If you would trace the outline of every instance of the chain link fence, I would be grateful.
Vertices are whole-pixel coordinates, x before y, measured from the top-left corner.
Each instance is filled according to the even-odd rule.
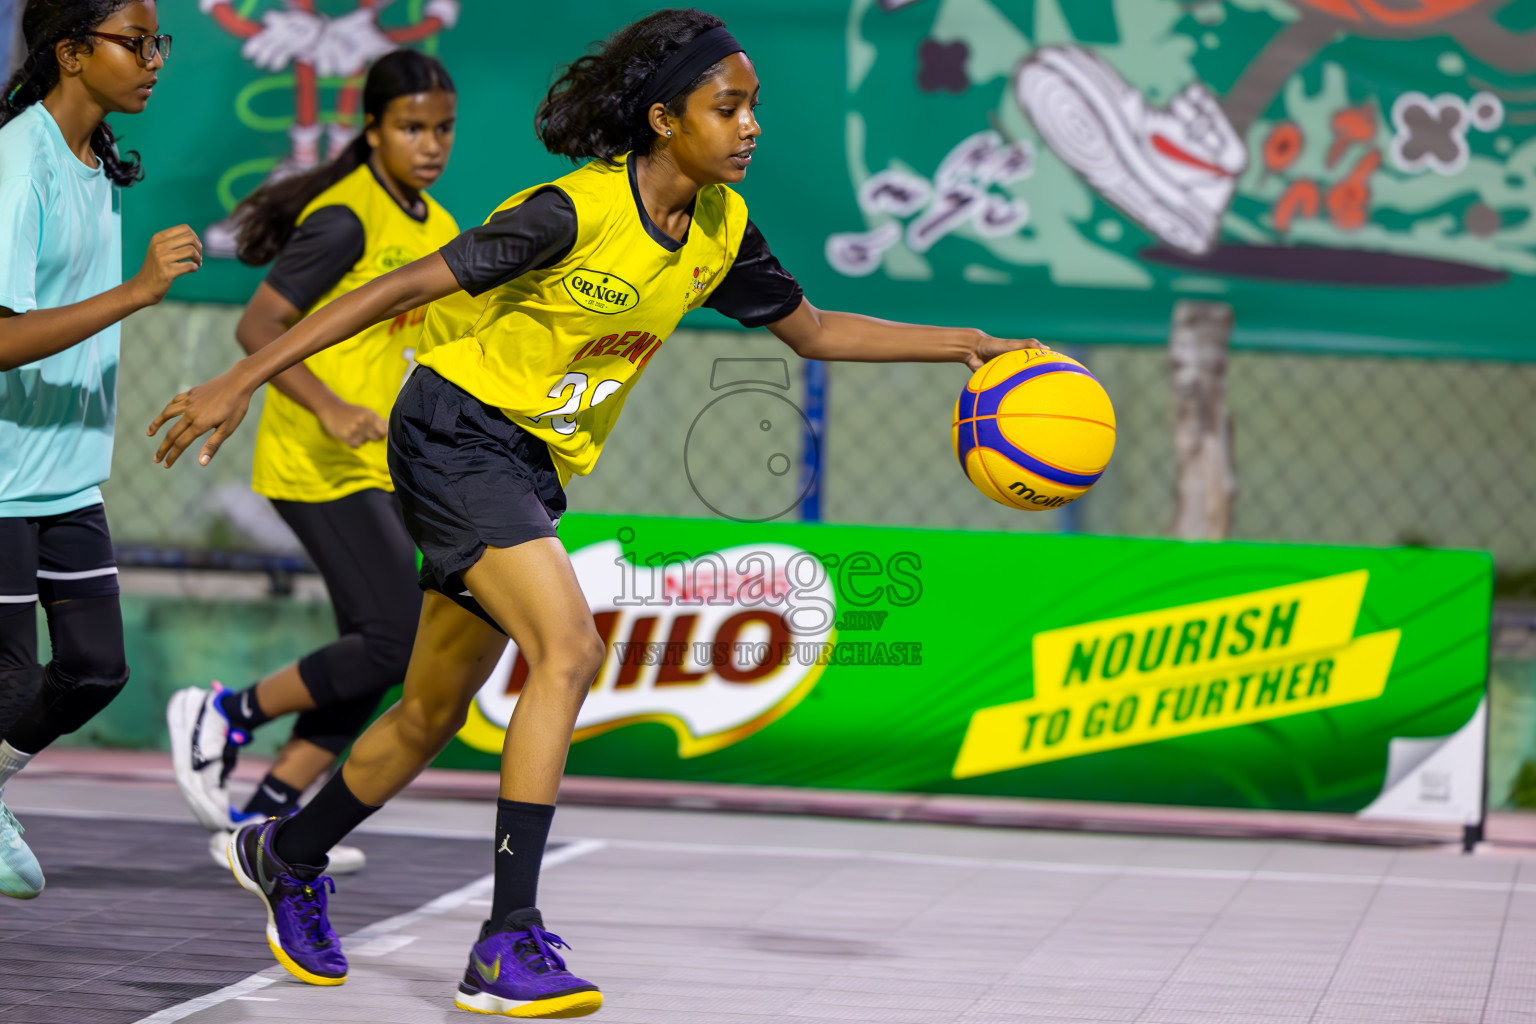
[[[1150,346],[1091,346],[1075,352],[1101,379],[1116,403],[1117,453],[1095,490],[1065,510],[1020,513],[992,503],[968,485],[951,455],[948,420],[966,371],[958,365],[840,364],[829,366],[818,452],[808,460],[802,438],[806,367],[767,333],[681,331],[658,354],[627,407],[594,475],[573,481],[568,491],[575,510],[688,517],[797,518],[806,461],[818,462],[822,521],[981,530],[1165,536],[1174,514],[1173,404],[1166,351]],[[1536,454],[1536,364],[1459,362],[1390,357],[1293,355],[1236,351],[1226,374],[1238,487],[1233,517],[1236,538],[1369,545],[1416,545],[1488,549],[1495,555],[1503,596],[1536,598]],[[104,489],[115,535],[128,560],[230,566],[251,555],[297,558],[299,549],[267,504],[249,491],[250,455],[260,403],[210,467],[188,463],[169,473],[153,465],[144,427],[170,396],[227,368],[240,353],[232,337],[238,307],[170,303],[138,313],[125,324],[117,448],[112,479]]]

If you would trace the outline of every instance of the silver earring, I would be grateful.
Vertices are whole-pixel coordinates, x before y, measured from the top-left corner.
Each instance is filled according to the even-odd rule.
[[[665,133],[667,137],[671,137],[673,134],[672,130],[668,129]]]

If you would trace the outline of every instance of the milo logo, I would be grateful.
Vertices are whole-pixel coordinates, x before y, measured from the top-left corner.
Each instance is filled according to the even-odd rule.
[[[576,721],[576,741],[631,724],[649,722],[667,725],[677,736],[679,756],[692,757],[727,747],[766,727],[796,706],[811,691],[830,658],[837,610],[832,580],[815,555],[784,544],[763,544],[727,549],[656,567],[632,564],[617,541],[605,541],[576,551],[570,558],[608,652]],[[528,676],[528,663],[512,642],[476,697],[459,738],[476,749],[494,753],[502,749],[504,733]]]
[[[380,251],[375,258],[375,267],[382,272],[389,272],[400,268],[414,261],[416,257],[412,252],[401,246],[391,246]]]
[[[615,275],[581,268],[568,274],[563,281],[566,290],[577,304],[590,311],[606,315],[616,314],[634,308],[638,301],[638,294],[635,288]]]

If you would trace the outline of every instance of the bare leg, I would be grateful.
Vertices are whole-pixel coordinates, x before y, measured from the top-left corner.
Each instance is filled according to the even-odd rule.
[[[342,771],[347,788],[362,802],[375,807],[384,804],[420,773],[463,724],[470,700],[487,678],[505,646],[506,638],[492,627],[439,593],[427,592],[425,598],[401,700],[377,720],[358,738]]]
[[[302,792],[326,771],[336,760],[335,754],[307,740],[293,738],[279,751],[269,773],[273,777]]]
[[[509,725],[502,758],[500,795],[505,799],[535,804],[555,803],[577,714],[606,653],[566,552],[557,539],[546,538],[503,549],[491,549],[463,576],[475,598],[511,635],[529,664],[529,674]]]
[[[292,712],[310,710],[318,706],[300,675],[296,661],[260,680],[255,689],[255,697],[263,713],[270,718]]]

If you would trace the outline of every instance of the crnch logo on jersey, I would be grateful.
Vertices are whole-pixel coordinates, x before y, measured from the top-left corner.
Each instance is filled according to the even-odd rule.
[[[576,550],[571,559],[608,653],[577,720],[575,738],[580,740],[627,725],[646,722],[667,724],[677,734],[679,756],[693,757],[731,746],[784,716],[813,688],[827,660],[816,655],[834,643],[835,595],[825,567],[810,553],[781,543],[741,546],[655,567],[633,565],[616,540]],[[528,675],[528,663],[511,643],[475,700],[460,739],[480,751],[500,752],[506,727]]]
[[[583,267],[569,273],[563,280],[564,287],[577,304],[593,312],[609,315],[633,309],[639,301],[638,291],[627,282],[610,273],[592,270]]]

